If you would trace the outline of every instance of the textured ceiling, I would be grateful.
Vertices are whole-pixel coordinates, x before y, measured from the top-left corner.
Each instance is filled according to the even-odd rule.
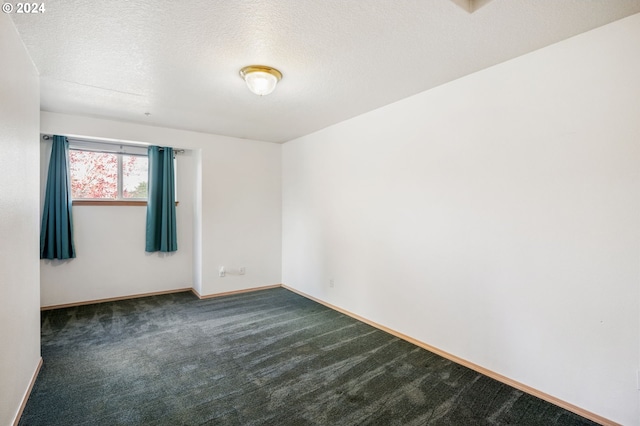
[[[11,16],[41,75],[41,107],[47,111],[100,117],[275,142],[284,142],[515,57],[622,18],[640,12],[640,0],[212,0],[169,1],[157,0],[110,0],[91,2],[83,0],[48,0],[45,13]],[[263,97],[254,96],[237,74],[244,65],[261,64],[276,67],[285,75],[273,94]]]

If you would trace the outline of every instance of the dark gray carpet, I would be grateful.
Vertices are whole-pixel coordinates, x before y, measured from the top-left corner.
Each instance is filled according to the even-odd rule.
[[[594,425],[581,417],[500,383],[286,290],[281,288],[200,301],[190,293],[180,293],[42,312],[42,352],[44,364],[21,419],[21,425],[389,425]]]

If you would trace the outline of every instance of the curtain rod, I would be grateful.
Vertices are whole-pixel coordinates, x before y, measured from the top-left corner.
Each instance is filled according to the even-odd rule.
[[[91,143],[91,142],[123,146],[127,147],[144,148],[148,147],[148,145],[136,145],[109,141],[97,140],[87,140],[76,138],[71,138],[71,140],[75,140],[83,142],[87,142]],[[181,154],[186,151],[183,149],[175,149],[172,151],[176,154]],[[43,140],[50,140],[51,136],[47,134],[42,135]],[[163,147],[160,147],[160,151],[164,149]]]

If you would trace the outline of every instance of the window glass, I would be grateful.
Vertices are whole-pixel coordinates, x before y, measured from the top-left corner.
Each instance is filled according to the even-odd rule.
[[[140,156],[122,155],[122,183],[123,181],[122,194],[123,198],[138,198],[147,199],[148,164],[148,157]]]
[[[71,187],[73,199],[117,199],[118,189],[118,155],[116,154],[74,150],[69,150]]]
[[[134,155],[88,151],[76,149],[69,149],[69,165],[72,194],[72,199],[79,200],[119,200],[123,199],[134,200],[147,200],[148,156]]]

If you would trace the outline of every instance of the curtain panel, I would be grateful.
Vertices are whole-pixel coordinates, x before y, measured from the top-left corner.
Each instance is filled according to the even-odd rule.
[[[177,250],[176,212],[175,203],[175,186],[174,155],[172,147],[149,146],[148,151],[148,194],[146,228],[146,252],[173,252]]]
[[[40,259],[64,259],[75,258],[73,232],[71,187],[69,173],[68,141],[66,137],[54,135],[49,165],[41,227],[40,254]]]

